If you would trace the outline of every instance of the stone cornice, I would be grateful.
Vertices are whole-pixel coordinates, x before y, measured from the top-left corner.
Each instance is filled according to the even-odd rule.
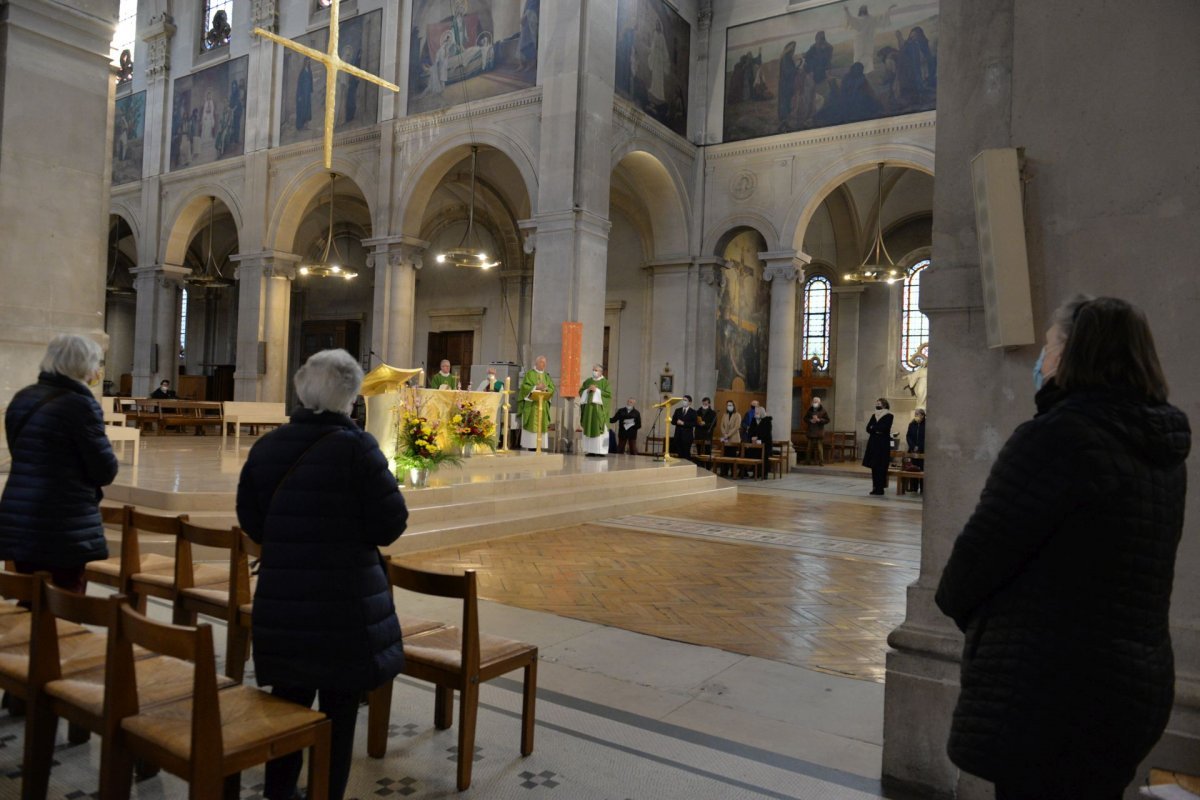
[[[614,94],[614,118],[620,119],[635,131],[646,131],[655,138],[689,158],[694,159],[698,156],[699,148],[635,106],[629,101]]]
[[[705,149],[706,159],[717,160],[790,150],[797,148],[842,141],[891,136],[905,132],[928,130],[932,135],[936,122],[936,111],[929,111],[920,113],[865,122],[759,138],[732,143],[708,145]]]
[[[422,269],[424,256],[430,246],[430,242],[405,234],[394,236],[378,237],[361,240],[362,246],[374,249],[366,256],[366,266],[371,269],[383,264],[394,266],[409,265],[416,269]]]
[[[244,155],[205,164],[188,167],[184,169],[171,171],[160,176],[161,180],[161,189],[164,191],[186,181],[198,178],[205,178],[210,183],[215,179],[230,173],[244,170],[245,163]]]
[[[400,118],[393,122],[394,133],[399,137],[433,127],[440,127],[469,118],[473,119],[513,109],[539,104],[542,98],[541,87],[534,86],[516,93],[511,93],[437,110]]]
[[[271,147],[268,151],[269,164],[274,165],[306,156],[310,157],[323,151],[323,140],[319,137],[308,141],[282,146]],[[356,145],[368,143],[378,143],[381,137],[381,129],[379,124],[334,135],[334,147],[350,147]],[[360,148],[360,151],[367,151],[367,148]]]
[[[273,250],[264,250],[257,252],[232,255],[228,258],[238,265],[235,271],[235,278],[241,280],[243,270],[252,269],[260,269],[264,278],[282,278],[290,280],[294,280],[296,276],[296,266],[301,260],[301,256],[288,252]]]

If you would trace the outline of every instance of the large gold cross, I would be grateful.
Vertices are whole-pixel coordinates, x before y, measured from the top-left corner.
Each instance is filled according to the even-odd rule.
[[[337,73],[342,71],[395,92],[400,91],[398,86],[363,70],[343,60],[338,53],[339,35],[339,12],[340,0],[332,0],[330,11],[330,27],[328,49],[325,53],[279,36],[260,27],[254,27],[253,33],[275,42],[300,54],[323,64],[326,70],[326,84],[323,152],[325,169],[332,169],[332,147],[335,123],[336,85]]]

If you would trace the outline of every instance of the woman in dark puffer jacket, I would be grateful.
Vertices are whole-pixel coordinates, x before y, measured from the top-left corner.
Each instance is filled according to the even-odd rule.
[[[88,562],[106,559],[108,554],[99,508],[102,487],[113,482],[119,466],[105,432],[102,411],[86,384],[97,379],[104,355],[95,341],[79,335],[59,335],[49,343],[37,383],[21,390],[14,396],[5,416],[7,442],[13,460],[0,504],[0,559],[12,559],[18,572],[29,574],[43,569],[51,573],[56,586],[82,593],[85,589],[84,570]]]
[[[236,499],[240,525],[263,549],[253,608],[254,661],[258,684],[272,686],[272,694],[309,706],[320,693],[320,708],[332,722],[330,800],[341,800],[348,780],[360,694],[394,678],[404,666],[401,633],[389,582],[377,548],[394,542],[406,528],[407,510],[395,479],[375,439],[346,416],[361,386],[363,372],[345,350],[326,350],[311,357],[295,376],[296,393],[303,407],[292,415],[290,423],[263,437],[251,450],[241,475]],[[298,752],[267,763],[264,796],[270,800],[288,800],[296,796],[302,756]]]
[[[966,634],[959,696],[948,747],[951,759],[965,771],[995,782],[997,799],[1116,800],[1163,732],[1173,705],[1174,671],[1168,620],[1176,551],[1182,531],[1190,432],[1187,416],[1166,402],[1167,388],[1143,313],[1120,299],[1080,297],[1058,309],[1035,374],[1038,414],[1015,431],[993,466],[977,508],[957,540],[935,597],[939,606]]]

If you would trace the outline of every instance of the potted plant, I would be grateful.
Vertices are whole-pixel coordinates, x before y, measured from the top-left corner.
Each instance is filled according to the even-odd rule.
[[[396,465],[398,479],[407,473],[410,487],[420,487],[428,485],[429,473],[445,463],[458,463],[460,459],[455,455],[447,452],[438,442],[439,424],[413,412],[402,412],[397,429]]]
[[[469,457],[474,447],[486,447],[494,452],[495,446],[495,422],[468,400],[460,403],[450,419],[449,435],[452,441],[461,447],[464,455]]]

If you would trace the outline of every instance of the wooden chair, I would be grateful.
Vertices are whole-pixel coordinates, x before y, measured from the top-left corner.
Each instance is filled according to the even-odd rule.
[[[790,440],[781,440],[773,442],[773,449],[778,449],[778,453],[770,455],[768,459],[770,465],[777,478],[781,479],[785,470],[790,471],[791,463],[791,449],[792,445]]]
[[[59,633],[64,622],[110,628],[125,598],[121,595],[111,595],[105,598],[86,596],[60,589],[44,579],[35,582],[33,605],[33,633],[29,662],[29,692],[27,712],[22,797],[26,800],[43,800],[47,793],[58,719],[65,718],[75,731],[102,733],[104,728],[105,684],[108,637],[94,633],[60,638]],[[191,694],[195,671],[190,663],[156,656],[138,648],[134,653],[141,705],[146,706],[179,699]],[[146,778],[151,770],[138,770]],[[225,678],[226,686],[234,683]]]
[[[236,545],[242,534],[238,527],[219,529],[207,528],[183,521],[180,525],[175,552],[175,597],[173,603],[173,622],[180,625],[195,625],[198,613],[221,620],[229,625],[238,605],[231,599],[233,574],[236,567]],[[200,546],[227,551],[228,572],[224,573],[226,581],[217,583],[197,583],[197,569],[193,555],[193,546]],[[247,601],[253,590],[252,581],[247,573]]]
[[[166,566],[136,571],[126,570],[127,580],[120,590],[136,599],[136,607],[144,611],[146,597],[156,597],[167,601],[173,605],[177,596],[176,575],[177,566],[173,557],[159,556],[166,561]],[[183,524],[188,522],[187,514],[170,517],[144,513],[136,510],[131,511],[132,537],[135,541],[141,532],[154,533],[171,537],[173,547],[177,548]],[[209,586],[228,582],[229,578],[227,565],[202,564],[194,567],[191,573],[193,586]],[[140,563],[131,556],[131,564]]]
[[[131,576],[140,573],[171,572],[174,567],[172,557],[156,554],[141,555],[138,536],[133,524],[134,506],[100,506],[102,521],[107,526],[120,526],[121,538],[118,555],[102,560],[88,563],[85,568],[85,579],[90,583],[96,583],[114,588],[120,593],[129,593],[131,589]]]
[[[125,605],[121,607],[109,632],[110,652],[105,688],[107,706],[101,762],[101,797],[107,800],[127,800],[130,795],[134,758],[141,758],[189,782],[192,798],[238,797],[241,771],[296,750],[309,749],[309,800],[327,800],[330,763],[330,724],[323,714],[273,696],[258,689],[241,685],[218,689],[211,626],[183,627],[154,622]],[[135,678],[134,645],[165,656],[194,662],[194,678],[189,698],[149,706],[141,702],[142,691]]]
[[[521,667],[524,671],[522,719],[520,751],[525,757],[533,752],[538,647],[512,640],[481,634],[479,630],[476,576],[472,569],[460,576],[431,573],[388,562],[389,581],[395,586],[419,593],[463,600],[462,627],[446,627],[405,638],[405,675],[436,684],[435,725],[438,729],[449,729],[453,713],[454,691],[460,692],[459,731],[457,757],[457,789],[463,791],[470,787],[479,697],[479,685]],[[371,693],[369,702],[368,755],[380,759],[385,755],[393,686],[390,681]]]

